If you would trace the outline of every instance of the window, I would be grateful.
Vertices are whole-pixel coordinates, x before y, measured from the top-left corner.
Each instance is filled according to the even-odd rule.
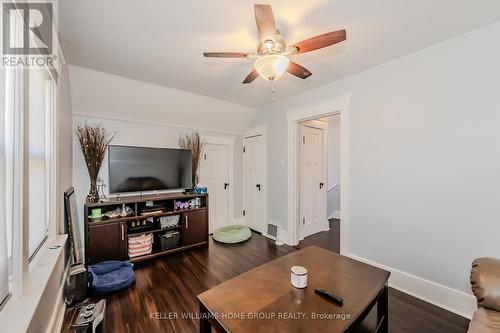
[[[51,142],[50,138],[51,130],[51,124],[50,87],[51,81],[46,71],[41,69],[31,68],[29,71],[29,256],[32,257],[47,238],[50,218],[51,206],[51,173],[50,164]]]
[[[55,219],[57,210],[56,199],[56,179],[57,155],[56,151],[57,123],[56,103],[57,91],[57,68],[28,67],[12,67],[0,68],[0,143],[0,312],[9,308],[10,301],[5,301],[10,293],[13,300],[28,299],[34,293],[24,293],[26,284],[37,277],[30,274],[32,268],[35,273],[45,262],[33,261],[33,267],[30,263],[49,236],[56,235]],[[11,39],[20,45],[24,42],[23,20],[21,15],[11,13]]]

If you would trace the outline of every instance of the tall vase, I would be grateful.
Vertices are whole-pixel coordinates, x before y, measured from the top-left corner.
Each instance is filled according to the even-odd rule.
[[[86,202],[89,203],[95,203],[99,202],[99,196],[98,192],[97,183],[96,179],[91,179],[90,189],[89,193],[86,198]]]

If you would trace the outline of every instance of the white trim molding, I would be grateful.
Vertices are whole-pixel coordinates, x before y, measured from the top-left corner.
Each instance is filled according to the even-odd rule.
[[[340,204],[341,208],[340,253],[345,254],[349,253],[349,239],[348,235],[349,227],[347,210],[349,194],[348,191],[349,159],[348,142],[349,114],[348,110],[352,94],[347,94],[315,104],[292,110],[286,113],[288,133],[287,135],[288,177],[288,189],[287,193],[288,213],[287,229],[288,231],[289,245],[297,245],[299,240],[298,224],[299,226],[298,212],[299,206],[298,197],[298,134],[299,122],[317,118],[334,114],[340,114],[341,126],[341,146],[340,157],[341,161],[340,180],[340,189],[342,194]]]
[[[350,253],[346,256],[356,260],[385,270],[391,272],[389,280],[389,286],[400,291],[415,297],[466,318],[471,319],[474,312],[477,308],[476,298],[472,295],[431,281],[372,261]]]
[[[216,133],[231,135],[242,135],[242,131],[231,131],[209,128],[200,127],[196,127],[173,123],[164,122],[160,122],[150,121],[142,119],[137,119],[126,117],[118,117],[111,115],[100,114],[98,115],[86,112],[75,111],[71,114],[73,114],[73,120],[75,117],[88,118],[92,118],[98,121],[102,119],[103,120],[116,121],[136,123],[146,125],[162,126],[167,127],[171,127],[188,130],[197,131]]]

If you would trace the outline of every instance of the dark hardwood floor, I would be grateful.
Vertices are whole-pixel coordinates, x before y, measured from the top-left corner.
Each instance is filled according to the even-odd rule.
[[[315,245],[332,251],[338,253],[340,252],[340,220],[336,219],[330,219],[329,224],[330,230],[328,231],[318,233],[307,237],[300,241],[296,248],[302,249],[308,246]]]
[[[196,315],[198,311],[197,295],[206,290],[222,282],[269,261],[312,244],[339,252],[339,220],[330,220],[331,230],[307,237],[296,247],[276,246],[272,241],[254,232],[250,240],[239,244],[227,245],[214,242],[211,238],[208,247],[195,249],[146,262],[135,264],[136,283],[129,289],[107,296],[106,322],[107,332],[198,332],[198,322],[197,318],[183,318],[183,316]],[[468,320],[391,288],[389,294],[389,329],[391,333],[435,333],[439,332],[454,333],[467,332]],[[376,313],[371,313],[360,328],[360,332],[372,332]],[[63,326],[63,332],[70,332],[69,323],[74,311],[67,309]],[[170,320],[168,316],[179,316]]]

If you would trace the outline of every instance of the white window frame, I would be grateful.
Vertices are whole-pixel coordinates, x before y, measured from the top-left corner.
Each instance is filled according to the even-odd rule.
[[[37,250],[30,257],[29,250],[29,73],[30,69],[16,68],[6,68],[6,86],[10,87],[6,95],[9,102],[7,115],[11,116],[5,120],[10,122],[12,126],[12,136],[11,141],[6,142],[7,149],[10,153],[6,158],[12,167],[7,169],[7,178],[11,187],[6,190],[11,191],[12,195],[6,203],[12,208],[10,217],[12,222],[12,229],[8,231],[11,237],[10,251],[11,256],[10,261],[10,292],[15,297],[21,297],[23,293],[23,283],[27,278],[31,266],[39,262],[37,255],[47,246],[49,242],[56,239],[58,230],[57,221],[57,168],[58,164],[57,145],[59,119],[57,105],[58,80],[56,71],[47,67],[43,68],[49,79],[46,91],[47,123],[47,149],[46,162],[49,193],[47,193],[48,203],[47,211],[48,217],[48,227],[47,238]],[[22,40],[23,36],[21,16],[12,15],[12,19],[17,21],[13,35],[17,39]]]

